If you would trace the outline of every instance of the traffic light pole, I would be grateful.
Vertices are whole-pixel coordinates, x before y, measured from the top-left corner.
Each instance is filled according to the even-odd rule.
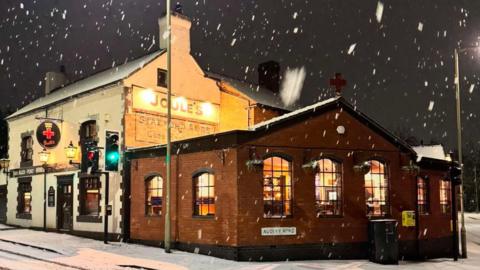
[[[171,0],[166,0],[166,11],[167,29],[168,33],[167,38],[167,133],[166,162],[166,191],[165,206],[164,247],[166,253],[171,253],[171,248],[170,244],[171,232],[170,207],[170,196],[171,174],[171,102],[171,97],[172,91],[171,78],[172,74],[171,63],[171,33],[172,35],[171,27]]]
[[[108,244],[108,227],[109,215],[111,214],[111,210],[109,204],[109,172],[95,172],[96,174],[105,175],[105,182],[104,211],[104,244]]]

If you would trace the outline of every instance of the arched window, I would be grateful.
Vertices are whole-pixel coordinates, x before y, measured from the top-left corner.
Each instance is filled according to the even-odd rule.
[[[194,216],[210,216],[215,215],[215,179],[214,174],[207,172],[201,172],[203,173],[196,174],[193,179],[194,183]]]
[[[317,214],[317,216],[337,216],[342,215],[342,171],[341,164],[331,159],[324,158],[317,161],[318,170],[315,176],[315,199]]]
[[[366,173],[364,177],[365,187],[365,196],[368,216],[384,216],[388,214],[389,210],[389,199],[388,195],[389,191],[389,185],[386,164],[380,161],[376,160],[371,160],[367,162],[370,166],[370,170]]]
[[[450,182],[446,180],[440,180],[440,202],[441,210],[443,214],[447,214],[450,213],[451,207],[451,182]]]
[[[145,181],[146,191],[145,201],[146,211],[146,215],[151,216],[159,216],[162,214],[163,194],[163,178],[159,176],[154,176],[149,178]]]
[[[263,166],[263,188],[264,210],[264,217],[269,218],[279,218],[289,216],[292,214],[292,173],[291,162],[280,157],[275,156],[264,159]]]
[[[424,177],[417,177],[417,205],[419,214],[427,214],[429,211],[430,206],[429,201],[429,182],[428,178]]]

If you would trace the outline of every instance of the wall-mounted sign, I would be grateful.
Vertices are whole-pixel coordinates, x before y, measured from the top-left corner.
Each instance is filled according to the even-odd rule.
[[[50,185],[48,192],[48,207],[55,207],[55,189],[51,186]]]
[[[172,116],[176,118],[192,120],[200,122],[214,123],[219,124],[219,105],[200,101],[192,100],[184,97],[174,96],[172,98]],[[167,94],[150,89],[146,89],[138,87],[133,87],[133,109],[138,112],[144,112],[165,115],[167,114]]]
[[[61,137],[61,133],[59,128],[58,125],[51,121],[46,121],[42,122],[38,127],[36,131],[37,142],[38,141],[40,145],[47,149],[56,147],[60,141]]]
[[[402,226],[405,227],[415,227],[416,225],[415,215],[415,211],[402,211]]]
[[[265,228],[261,228],[261,235],[264,236],[292,236],[296,235],[296,227],[263,227]]]
[[[164,116],[142,113],[135,113],[135,137],[136,141],[158,144],[162,144],[166,143],[166,134],[167,118]],[[173,141],[208,135],[217,132],[217,127],[214,125],[181,119],[174,118],[172,121],[172,139]]]

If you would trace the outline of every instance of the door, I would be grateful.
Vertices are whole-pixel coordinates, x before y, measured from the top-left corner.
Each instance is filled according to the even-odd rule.
[[[58,221],[57,228],[60,230],[71,231],[73,228],[73,176],[62,176],[58,178],[57,193],[57,223]]]
[[[0,185],[0,223],[6,223],[7,204],[7,186],[5,185]]]

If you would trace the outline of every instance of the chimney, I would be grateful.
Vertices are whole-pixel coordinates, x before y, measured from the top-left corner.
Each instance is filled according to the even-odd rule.
[[[190,36],[191,22],[188,17],[184,16],[182,13],[183,11],[181,6],[176,6],[174,12],[172,12],[171,21],[171,31],[172,39],[171,43],[173,48],[172,47],[172,52],[183,52],[190,53]],[[167,29],[167,24],[166,15],[158,20],[159,26],[159,39],[160,49],[167,49],[167,40],[168,36]]]
[[[54,90],[67,84],[68,83],[68,79],[65,72],[65,67],[66,66],[62,65],[60,67],[60,71],[58,72],[50,71],[52,72],[47,72],[45,78],[45,95],[49,94]]]
[[[269,62],[261,63],[258,67],[258,71],[259,77],[258,82],[260,86],[268,89],[275,93],[278,93],[280,89],[280,65],[278,62],[272,61],[267,61]]]

